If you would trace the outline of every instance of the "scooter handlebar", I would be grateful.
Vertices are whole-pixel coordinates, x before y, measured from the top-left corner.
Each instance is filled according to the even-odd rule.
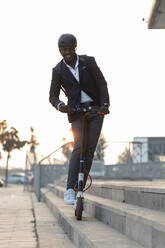
[[[83,113],[90,112],[100,115],[104,115],[104,113],[99,111],[100,108],[95,106],[96,107],[89,106],[85,107],[87,106],[75,106],[74,108],[70,108],[69,113]]]

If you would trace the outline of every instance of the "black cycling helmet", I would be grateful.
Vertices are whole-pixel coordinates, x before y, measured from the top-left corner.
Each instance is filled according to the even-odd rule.
[[[69,33],[65,34],[64,34],[59,37],[58,42],[58,47],[63,46],[72,46],[77,47],[77,41],[75,36],[71,34],[67,34]]]

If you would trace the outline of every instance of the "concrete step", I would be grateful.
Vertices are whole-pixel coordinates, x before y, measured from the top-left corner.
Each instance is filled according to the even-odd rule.
[[[135,205],[151,209],[165,212],[165,181],[111,181],[94,181],[91,188],[88,191],[90,194],[117,201]]]
[[[36,229],[38,237],[38,242],[39,248],[56,248],[54,247],[61,248],[75,248],[75,246],[65,233],[58,223],[57,219],[53,215],[48,208],[45,203],[41,202],[38,202],[34,194],[32,198],[33,200],[33,205],[35,216],[36,225]]]
[[[85,194],[85,212],[91,216],[108,225],[112,228],[127,236],[129,238],[137,242],[145,247],[154,247],[165,248],[165,213],[144,208],[137,206],[115,201],[108,199],[104,199],[100,197],[94,196],[89,194]],[[63,198],[64,193],[66,188],[59,186],[55,186],[50,189],[58,196]]]
[[[74,210],[72,206],[65,205],[63,200],[56,196],[51,190],[51,188],[47,189],[48,188],[41,188],[41,196],[43,200],[44,200],[51,211],[55,216],[62,227],[65,233],[67,233],[70,239],[75,243],[76,247],[81,248],[96,248],[94,247],[101,248],[99,247],[106,248],[112,247],[117,248],[142,248],[142,246],[131,240],[130,240],[125,236],[94,218],[85,213],[83,215],[82,221],[77,221],[74,215]]]

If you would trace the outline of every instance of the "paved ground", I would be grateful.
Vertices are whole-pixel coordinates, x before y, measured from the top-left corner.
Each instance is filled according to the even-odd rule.
[[[35,224],[32,206],[31,194],[23,191],[23,186],[13,186],[10,185],[6,188],[0,188],[0,248],[37,248],[37,240],[35,230]]]

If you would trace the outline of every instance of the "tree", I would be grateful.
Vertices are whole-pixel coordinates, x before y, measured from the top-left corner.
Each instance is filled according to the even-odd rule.
[[[103,162],[105,154],[105,150],[108,145],[107,146],[105,138],[103,134],[101,134],[99,138],[97,146],[95,152],[94,156],[94,160],[102,160]]]
[[[35,164],[37,159],[36,158],[36,154],[35,150],[36,148],[39,144],[37,141],[37,139],[35,135],[34,136],[34,131],[33,127],[30,127],[31,135],[30,141],[26,142],[30,145],[30,153],[33,154],[34,162]]]
[[[72,142],[68,142],[62,146],[62,153],[67,160],[69,160],[73,149],[73,144],[75,144],[71,141]]]
[[[126,147],[124,151],[118,156],[118,163],[124,163],[122,164],[132,163],[133,160],[132,155],[129,149]]]
[[[7,128],[7,124],[6,120],[2,120],[4,121],[0,122],[0,143],[2,144],[4,140],[4,133],[5,133]]]
[[[31,138],[29,142],[28,143],[30,146],[30,151],[32,154],[35,150],[35,149],[39,144],[37,141],[35,134],[34,136],[34,131],[33,127],[30,127],[31,134]]]
[[[8,177],[8,164],[10,157],[11,159],[11,154],[13,150],[17,149],[19,150],[23,147],[24,147],[27,142],[28,141],[21,141],[18,135],[18,131],[13,127],[10,128],[10,130],[7,130],[7,122],[5,120],[0,123],[0,140],[2,147],[3,151],[7,152],[6,168],[5,179],[5,184],[7,187]]]
[[[107,146],[105,138],[103,134],[101,134],[99,139],[98,142],[95,152],[94,156],[94,160],[104,160],[105,152],[105,150]],[[65,144],[64,144],[62,148],[62,152],[64,156],[67,160],[69,160],[73,149],[74,142],[69,142]],[[66,139],[64,137],[63,139],[64,143]]]
[[[4,132],[5,132],[7,128],[7,124],[6,120],[2,120],[4,121],[0,122],[0,144],[2,144],[4,137]],[[2,153],[0,150],[0,159],[2,159]]]

